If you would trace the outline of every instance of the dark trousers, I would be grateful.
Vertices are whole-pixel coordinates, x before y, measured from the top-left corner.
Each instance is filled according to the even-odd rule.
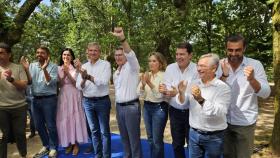
[[[7,144],[9,141],[9,135],[11,132],[15,139],[15,140],[19,153],[22,157],[27,155],[27,149],[25,132],[26,126],[27,112],[27,107],[25,106],[23,107],[12,109],[0,109],[0,158],[7,158]]]
[[[182,110],[174,108],[175,107],[170,106],[169,111],[170,123],[172,139],[172,144],[175,157],[176,158],[185,158],[185,152],[184,148],[185,142],[188,142],[189,138],[189,128],[190,130],[189,121],[189,110]]]

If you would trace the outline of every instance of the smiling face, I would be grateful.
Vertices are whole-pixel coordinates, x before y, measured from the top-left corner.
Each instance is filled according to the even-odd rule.
[[[39,47],[36,51],[36,57],[40,63],[44,63],[45,61],[46,60],[47,60],[49,56],[48,52],[44,49],[40,48]]]
[[[177,48],[176,53],[176,61],[181,69],[185,69],[189,64],[191,60],[192,56],[192,53],[188,53],[188,52],[186,48]]]
[[[197,68],[197,69],[199,76],[202,80],[206,80],[206,81],[211,79],[215,77],[216,68],[217,66],[212,64],[210,61],[210,57],[204,57],[206,58],[202,58],[198,61]]]
[[[244,46],[243,41],[232,42],[228,41],[226,47],[227,55],[229,63],[233,65],[234,66],[238,66],[242,63],[243,59],[243,55],[245,50]]]
[[[150,71],[154,72],[155,73],[159,71],[160,69],[161,64],[160,63],[156,57],[154,56],[156,55],[153,55],[149,57],[149,67]]]
[[[65,65],[66,64],[70,64],[73,59],[72,55],[71,55],[70,51],[67,50],[63,52],[62,55],[62,59]]]
[[[87,56],[88,60],[89,60],[94,63],[100,58],[100,50],[98,46],[96,45],[90,45],[89,47],[88,45],[87,52]]]
[[[121,49],[119,49],[115,51],[114,57],[116,62],[118,66],[124,65],[125,64],[127,60],[125,55],[124,54],[123,50]]]

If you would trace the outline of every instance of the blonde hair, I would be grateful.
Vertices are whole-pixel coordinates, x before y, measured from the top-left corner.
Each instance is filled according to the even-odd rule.
[[[165,57],[160,53],[158,52],[152,52],[149,57],[154,56],[155,56],[155,57],[159,62],[160,63],[159,68],[160,71],[165,71],[167,64]]]

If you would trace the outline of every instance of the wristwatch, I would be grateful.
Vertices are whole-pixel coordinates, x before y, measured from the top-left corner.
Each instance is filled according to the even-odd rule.
[[[14,78],[12,77],[7,77],[6,79],[7,81],[12,83],[13,81],[14,83]]]
[[[203,97],[202,99],[197,102],[201,105],[203,105],[205,101],[205,100]]]
[[[222,76],[225,77],[229,77],[229,73],[228,75],[225,75],[223,72]]]

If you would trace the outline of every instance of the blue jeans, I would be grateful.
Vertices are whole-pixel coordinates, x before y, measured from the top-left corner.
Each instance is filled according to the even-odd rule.
[[[150,157],[153,158],[163,158],[164,156],[164,147],[163,138],[164,130],[166,125],[168,114],[168,106],[165,102],[159,103],[155,103],[147,101],[145,101],[144,104],[144,109],[143,114],[147,135],[150,148]]]
[[[189,157],[194,158],[205,158],[203,157],[212,158],[221,158],[223,154],[224,135],[225,133],[226,132],[222,131],[215,133],[210,134],[202,133],[197,131],[192,128],[190,128],[189,139]]]
[[[31,108],[34,119],[35,126],[37,130],[43,144],[43,146],[52,149],[57,149],[58,143],[58,139],[56,122],[57,106],[57,96],[52,96],[54,97],[38,98],[34,97],[33,103]]]
[[[88,123],[91,131],[92,142],[93,144],[94,150],[96,157],[101,158],[111,158],[111,138],[109,122],[110,120],[110,116],[111,102],[109,96],[105,97],[97,98],[89,98],[83,97],[83,104]]]

